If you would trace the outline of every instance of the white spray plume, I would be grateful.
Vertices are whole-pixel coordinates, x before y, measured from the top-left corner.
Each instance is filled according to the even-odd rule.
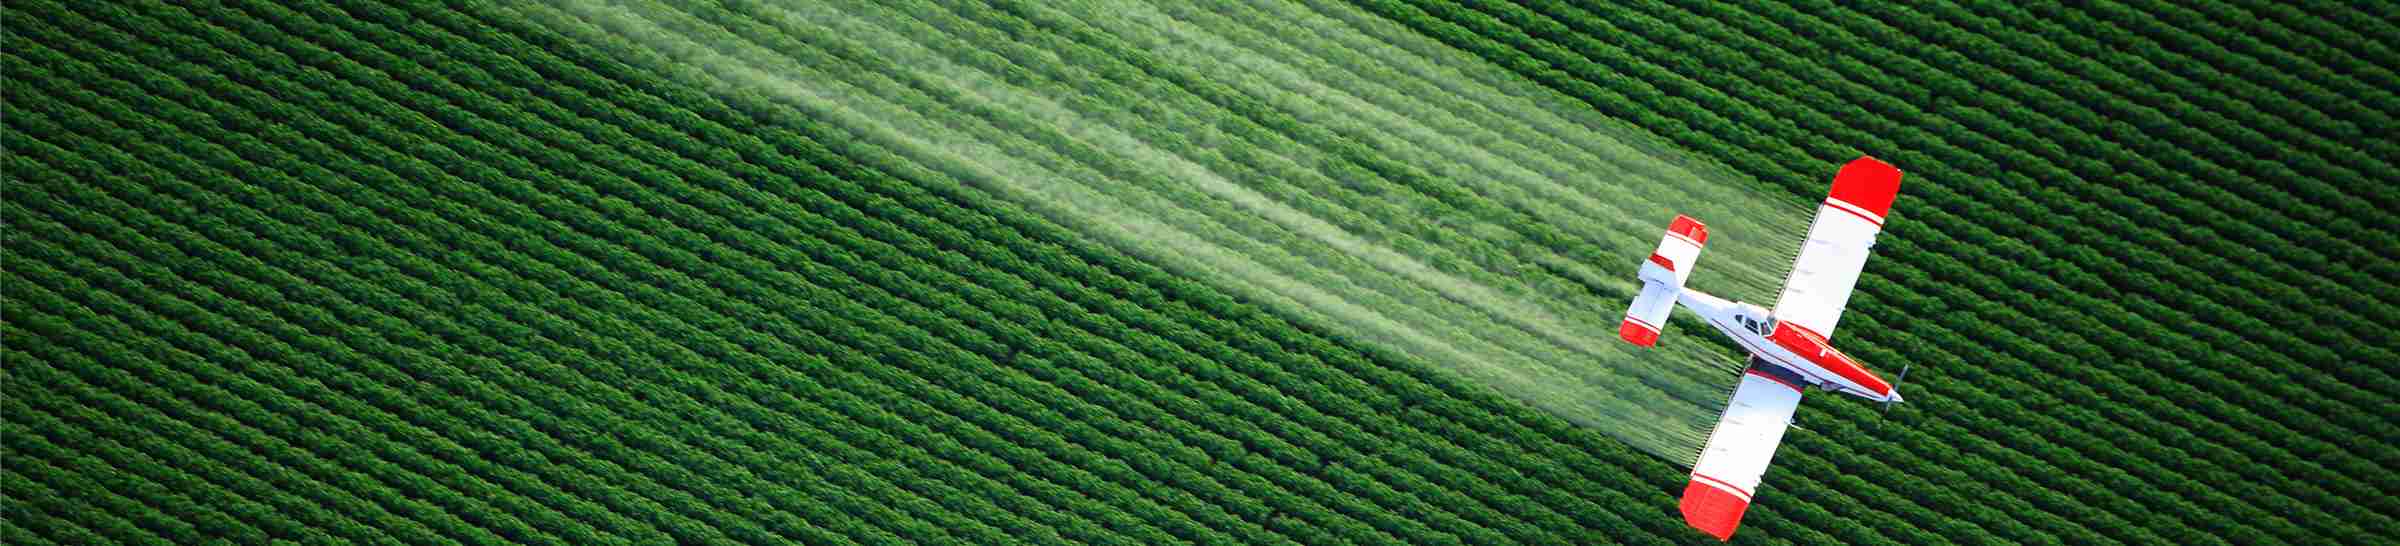
[[[1679,211],[1708,221],[1715,234],[1693,283],[1735,296],[1766,297],[1779,285],[1807,213],[1781,197],[1750,191],[1723,169],[1678,157],[1656,138],[1475,57],[1353,8],[1258,0],[1243,5],[1161,6],[1110,0],[1016,7],[1037,27],[1074,28],[1132,45],[1161,71],[1208,82],[1299,124],[1316,141],[1281,132],[1230,129],[1236,114],[1152,73],[1141,86],[1103,77],[1072,53],[1042,49],[1059,37],[1021,38],[965,26],[951,8],[918,2],[744,5],[734,25],[657,3],[573,0],[517,9],[568,36],[625,44],[645,52],[627,59],[691,78],[734,100],[771,100],[843,129],[898,157],[1007,197],[1104,243],[1386,352],[1494,389],[1673,461],[1692,463],[1732,384],[1736,359],[1696,338],[1638,351],[1616,340],[1615,325],[1633,291],[1632,270]],[[1393,184],[1351,165],[1358,149],[1370,151],[1403,169],[1421,185]],[[1485,205],[1458,210],[1428,192],[1471,194]],[[1531,221],[1552,232],[1550,245],[1526,236]],[[1070,158],[1060,147],[1090,151]]]

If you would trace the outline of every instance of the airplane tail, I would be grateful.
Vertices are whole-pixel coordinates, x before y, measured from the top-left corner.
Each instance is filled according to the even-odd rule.
[[[1620,337],[1630,343],[1645,347],[1654,346],[1676,303],[1677,297],[1696,264],[1696,260],[1707,238],[1707,226],[1688,216],[1678,215],[1671,223],[1658,248],[1639,269],[1638,277],[1643,283],[1641,291],[1630,305],[1620,329]]]

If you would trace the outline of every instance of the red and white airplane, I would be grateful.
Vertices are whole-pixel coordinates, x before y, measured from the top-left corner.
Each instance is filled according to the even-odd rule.
[[[1742,379],[1693,470],[1679,506],[1689,524],[1724,541],[1734,533],[1806,388],[1814,387],[1889,404],[1903,400],[1895,387],[1828,343],[1896,195],[1903,173],[1870,156],[1843,165],[1821,205],[1774,310],[1715,297],[1684,286],[1708,237],[1707,226],[1687,216],[1675,217],[1656,252],[1638,270],[1644,287],[1629,308],[1619,331],[1624,340],[1643,347],[1654,346],[1676,303],[1690,309],[1751,353]]]

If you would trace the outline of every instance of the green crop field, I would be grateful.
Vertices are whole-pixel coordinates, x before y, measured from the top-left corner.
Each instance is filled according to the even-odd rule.
[[[1678,206],[1708,206],[1726,226],[1802,224],[1838,164],[1871,153],[1909,174],[1836,343],[1887,375],[1908,364],[1907,403],[1889,411],[1843,396],[1810,395],[1733,542],[1749,544],[2376,544],[2400,533],[2400,130],[2400,9],[2339,3],[2104,1],[2077,5],[1229,0],[1150,6],[1112,0],[917,2],[503,0],[86,2],[9,0],[3,9],[0,365],[0,543],[1427,543],[1705,543],[1676,513],[1695,425],[1712,421],[1723,369],[1643,358],[1610,340],[1636,265]],[[1694,282],[1758,293],[1780,278],[1773,235],[1725,230],[1705,258]],[[1734,358],[1681,320],[1665,341],[1681,359]]]

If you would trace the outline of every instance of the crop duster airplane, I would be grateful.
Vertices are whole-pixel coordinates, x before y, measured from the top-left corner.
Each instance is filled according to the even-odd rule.
[[[1674,218],[1656,252],[1640,267],[1638,275],[1644,286],[1629,308],[1620,329],[1621,338],[1638,346],[1653,346],[1678,302],[1751,352],[1743,376],[1692,471],[1679,505],[1688,524],[1725,541],[1735,532],[1806,388],[1814,387],[1889,404],[1903,400],[1894,386],[1828,343],[1899,188],[1902,172],[1874,157],[1862,157],[1842,166],[1820,207],[1774,309],[1715,297],[1684,286],[1709,235],[1705,225],[1685,215]]]

